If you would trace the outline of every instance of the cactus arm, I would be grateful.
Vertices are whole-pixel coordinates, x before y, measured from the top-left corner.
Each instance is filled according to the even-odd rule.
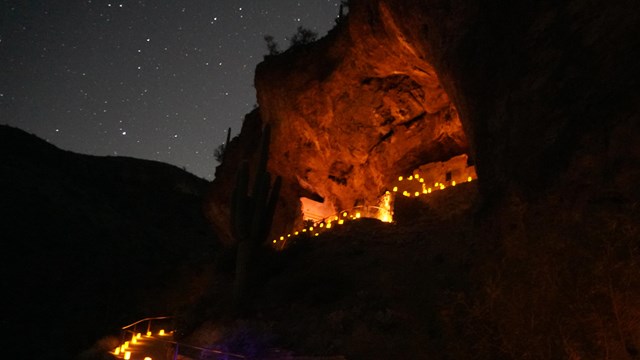
[[[248,194],[249,174],[248,163],[243,161],[237,174],[236,183],[232,196],[231,211],[231,220],[232,230],[238,241],[242,241],[248,239],[249,235],[247,221],[247,214],[250,214],[251,208],[251,202]]]
[[[282,183],[282,178],[279,176],[277,176],[274,182],[268,201],[266,212],[266,216],[263,229],[264,233],[264,237],[268,236],[270,230],[272,225],[276,207],[280,192]]]

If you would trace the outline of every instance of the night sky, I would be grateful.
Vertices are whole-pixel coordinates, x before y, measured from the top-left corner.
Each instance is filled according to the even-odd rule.
[[[217,163],[213,156],[214,149],[226,140],[226,129],[231,127],[233,136],[238,135],[244,115],[252,110],[256,103],[253,81],[255,67],[267,52],[264,35],[272,35],[284,51],[289,45],[289,39],[300,25],[309,28],[322,36],[335,25],[340,0],[226,0],[118,1],[96,0],[73,1],[2,0],[0,38],[0,123],[17,127],[34,134],[65,150],[94,155],[115,155],[162,161],[181,167],[203,178],[212,179]]]

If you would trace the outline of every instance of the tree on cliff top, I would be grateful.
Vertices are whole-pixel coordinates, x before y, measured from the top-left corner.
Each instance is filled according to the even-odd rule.
[[[281,53],[278,43],[275,41],[273,36],[269,35],[265,35],[264,38],[267,44],[268,54],[269,56],[277,55]]]
[[[298,47],[309,44],[317,40],[318,34],[310,29],[306,28],[302,26],[298,26],[296,33],[290,38],[290,45],[289,49]],[[282,52],[279,47],[279,45],[274,39],[273,35],[265,35],[264,38],[267,46],[268,54],[264,56],[272,56],[280,54]]]
[[[310,29],[306,28],[302,26],[298,26],[296,33],[291,37],[290,42],[290,48],[294,48],[308,44],[313,42],[317,40],[318,34]]]

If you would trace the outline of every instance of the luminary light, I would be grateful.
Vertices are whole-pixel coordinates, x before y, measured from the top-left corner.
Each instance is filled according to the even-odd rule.
[[[126,351],[124,354],[124,359],[127,360],[131,359],[131,353],[130,351]]]
[[[280,239],[281,241],[284,240],[284,236],[280,236]]]
[[[468,182],[471,182],[472,181],[472,177],[470,175],[467,179]]]
[[[346,211],[344,212],[343,212],[342,216],[345,217],[348,215]]]
[[[403,176],[399,176],[398,179],[398,181],[402,181],[403,180]]]
[[[299,233],[297,230],[294,234],[294,235],[298,235]]]
[[[152,360],[152,358],[150,357],[145,357],[144,360]]]
[[[121,351],[120,347],[116,347],[118,348],[115,348],[114,353],[115,355],[119,355],[120,353],[120,349]]]
[[[309,231],[313,231],[314,227],[312,225],[310,228],[309,226]]]
[[[444,190],[445,188],[446,187],[442,184],[440,184],[440,190]]]
[[[134,335],[131,340],[131,344],[134,345],[132,344],[137,344],[137,338],[134,336],[136,335]]]
[[[315,233],[315,236],[319,236],[319,233]]]
[[[277,241],[275,239],[271,242],[275,244]]]
[[[136,336],[139,340],[141,337],[141,333],[137,333]]]
[[[452,181],[452,186],[456,186],[456,181]]]
[[[413,176],[410,176],[406,179],[409,180],[413,180]]]
[[[332,225],[331,225],[330,221],[328,224],[327,222],[326,228],[329,229],[330,229]]]
[[[421,176],[417,173],[415,174],[414,175],[415,179],[419,179],[420,177]]]
[[[322,228],[324,227],[324,223],[320,223],[319,227]]]
[[[146,336],[148,337],[152,336],[152,332],[151,331],[147,331]]]
[[[305,227],[303,230],[302,228],[302,232],[306,232],[307,230]]]
[[[419,181],[420,183],[424,183],[424,179],[422,178],[420,178]]]
[[[359,219],[360,217],[361,219],[361,215],[360,212],[357,212],[355,216],[355,217]]]
[[[397,192],[398,191],[398,187],[396,186],[395,187],[394,186],[392,190],[394,191],[392,192]]]
[[[122,353],[126,350],[126,346],[123,344],[122,346],[121,344],[120,351]]]
[[[344,224],[344,220],[342,219],[341,218],[338,222],[339,226],[340,225]]]
[[[165,330],[163,329],[162,329],[159,331],[159,335],[162,336],[166,335],[165,334]]]

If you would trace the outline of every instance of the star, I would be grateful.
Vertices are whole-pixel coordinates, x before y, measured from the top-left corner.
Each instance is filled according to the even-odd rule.
[[[213,179],[216,164],[211,150],[226,141],[226,131],[229,127],[236,135],[240,130],[244,116],[252,110],[257,101],[253,84],[254,69],[268,51],[263,38],[265,34],[273,35],[283,51],[300,24],[323,36],[334,26],[339,2],[334,0],[311,2],[294,1],[268,2],[253,0],[192,0],[187,7],[174,2],[101,2],[88,0],[84,2],[55,3],[36,2],[31,5],[11,8],[0,33],[0,114],[12,114],[4,120],[10,125],[25,129],[71,151],[95,155],[122,155],[165,162],[182,167],[203,178]],[[180,141],[180,146],[168,147],[167,140]],[[128,129],[119,128],[124,119]]]

